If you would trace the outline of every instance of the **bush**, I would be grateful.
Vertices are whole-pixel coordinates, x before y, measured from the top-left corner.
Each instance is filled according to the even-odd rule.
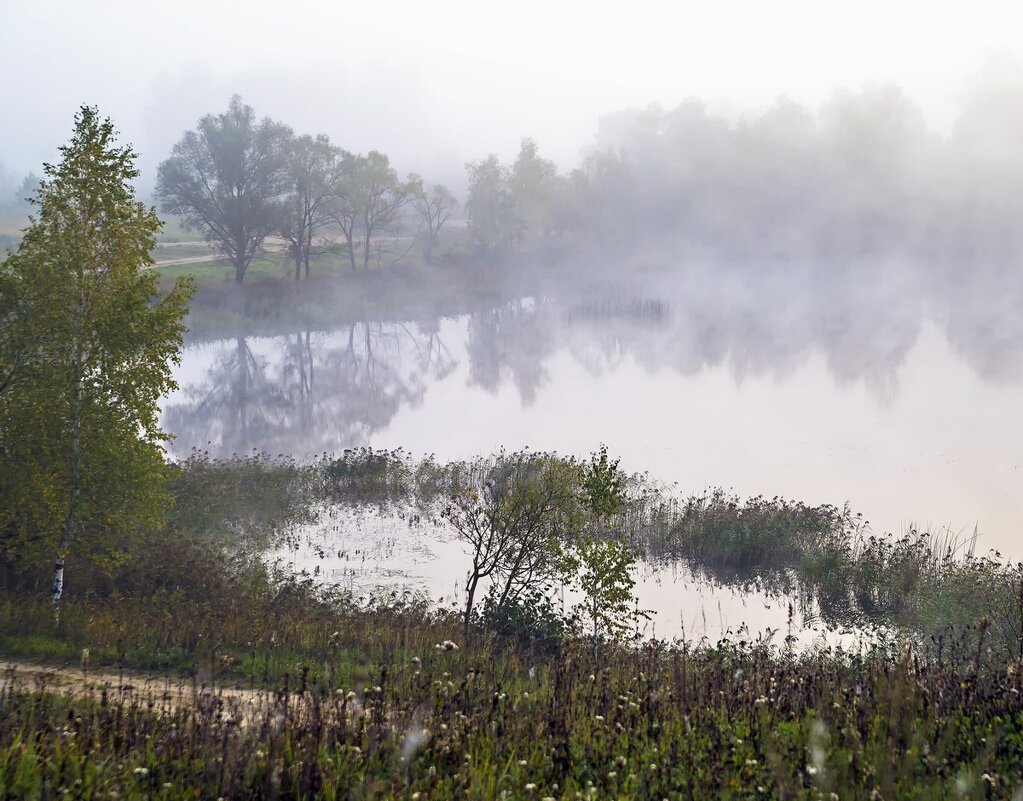
[[[549,596],[536,590],[515,599],[506,601],[503,605],[498,605],[496,594],[492,591],[486,596],[477,614],[477,625],[491,636],[498,646],[529,653],[537,657],[549,657],[558,653],[567,634],[566,621]]]

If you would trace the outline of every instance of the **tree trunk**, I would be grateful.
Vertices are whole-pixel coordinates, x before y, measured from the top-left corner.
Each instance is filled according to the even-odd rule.
[[[370,245],[373,228],[373,226],[367,218],[364,223],[364,246],[363,263],[364,269],[368,270],[370,254]]]
[[[298,283],[301,279],[302,255],[301,250],[296,248],[294,252],[295,256],[295,271],[294,280]]]
[[[65,559],[70,544],[76,536],[77,522],[77,509],[81,492],[80,445],[81,418],[84,392],[82,375],[81,356],[78,364],[71,414],[71,435],[70,496],[67,514],[55,561],[51,597],[54,613],[54,621],[57,626],[60,622],[60,613],[64,582]]]
[[[467,646],[469,642],[470,634],[471,615],[473,607],[475,594],[480,577],[478,572],[474,569],[467,583],[467,594],[465,611],[464,616],[464,639]]]
[[[357,272],[356,262],[354,252],[354,245],[353,240],[351,236],[346,235],[346,239],[351,266],[353,272]]]
[[[244,276],[248,264],[244,261],[244,257],[236,257],[233,261],[235,272],[235,284],[242,284]]]

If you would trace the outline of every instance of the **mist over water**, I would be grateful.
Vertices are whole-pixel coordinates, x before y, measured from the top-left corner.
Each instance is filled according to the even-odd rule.
[[[12,77],[32,63],[33,78],[7,82],[9,118],[0,134],[0,254],[16,245],[29,208],[23,199],[44,161],[53,159],[77,105],[95,102],[139,152],[137,190],[156,203],[157,170],[198,121],[234,101],[287,136],[322,135],[350,157],[370,154],[408,186],[444,184],[459,207],[433,249],[419,247],[422,224],[409,204],[361,243],[359,275],[350,230],[347,266],[339,217],[317,229],[320,273],[293,285],[280,240],[261,252],[263,274],[219,286],[209,263],[189,321],[192,327],[162,419],[174,458],[205,449],[218,458],[260,451],[307,460],[361,445],[453,460],[526,447],[585,457],[603,442],[629,472],[644,472],[688,495],[721,486],[738,493],[852,507],[879,533],[943,529],[1014,559],[1023,558],[1023,64],[1020,3],[888,3],[293,3],[285,15],[278,4],[120,3],[9,3],[0,4],[0,70]],[[439,598],[462,576],[457,547],[443,532],[409,533],[391,521],[307,534],[362,543],[370,567],[350,575],[347,557],[328,564],[308,548],[293,559],[364,587],[407,581]],[[646,564],[640,595],[681,627],[696,615],[670,571]],[[200,232],[183,228],[180,208],[158,249],[166,267],[211,258]],[[765,598],[742,595],[727,600],[720,628],[757,617]],[[693,592],[710,618],[719,599],[703,587]],[[36,59],[40,42],[64,59]]]
[[[892,290],[911,280],[898,264],[862,264],[839,279],[826,272],[820,290],[804,271],[774,270],[734,273],[714,264],[647,276],[641,284],[570,285],[540,297],[527,297],[479,312],[446,318],[354,322],[326,331],[302,330],[276,336],[242,336],[187,346],[177,377],[181,388],[166,401],[163,425],[176,436],[172,449],[177,456],[199,447],[221,457],[258,450],[304,458],[364,445],[455,459],[507,448],[531,447],[584,456],[605,441],[630,471],[644,471],[688,494],[719,485],[745,495],[779,495],[812,503],[850,504],[879,532],[900,533],[910,526],[979,534],[978,551],[994,548],[1019,557],[1023,514],[1023,429],[1017,415],[1023,404],[1023,334],[1018,315],[1020,288],[999,283],[973,295],[934,287],[928,296]]]

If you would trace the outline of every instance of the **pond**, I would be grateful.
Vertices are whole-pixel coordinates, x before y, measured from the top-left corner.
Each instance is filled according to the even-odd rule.
[[[839,278],[716,272],[710,268],[584,291],[567,287],[472,314],[434,319],[349,321],[333,330],[244,336],[187,346],[176,375],[180,388],[165,401],[163,425],[176,436],[172,450],[180,456],[197,447],[220,457],[260,450],[305,458],[362,445],[436,455],[441,461],[524,447],[586,456],[603,441],[628,471],[643,471],[689,495],[719,485],[742,495],[782,496],[812,504],[848,504],[880,532],[946,528],[959,537],[978,535],[977,548],[1023,559],[1023,293],[1018,282],[989,291],[954,283],[940,292],[921,292],[919,279],[883,265]],[[455,584],[450,558],[421,559],[416,569],[434,595]]]

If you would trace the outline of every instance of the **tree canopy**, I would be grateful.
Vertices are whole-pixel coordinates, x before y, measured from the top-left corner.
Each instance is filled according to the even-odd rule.
[[[196,130],[187,132],[173,148],[172,155],[159,166],[156,192],[164,210],[180,215],[188,226],[198,230],[230,260],[235,272],[235,282],[241,283],[249,265],[266,238],[280,229],[280,203],[287,190],[289,143],[293,135],[289,126],[267,119],[257,122],[254,111],[236,95],[225,113],[202,117]]]
[[[190,291],[189,282],[179,280],[168,294],[159,298],[150,253],[161,224],[154,211],[135,200],[131,184],[138,174],[131,146],[116,146],[113,124],[85,105],[76,117],[74,134],[57,165],[47,164],[33,202],[37,207],[19,247],[0,266],[0,324],[3,328],[0,368],[0,547],[8,558],[27,566],[55,557],[54,601],[60,601],[65,558],[82,553],[98,563],[116,561],[133,534],[158,520],[163,510],[161,487],[164,465],[161,443],[168,439],[158,425],[159,399],[174,386],[170,368],[178,359]]]

